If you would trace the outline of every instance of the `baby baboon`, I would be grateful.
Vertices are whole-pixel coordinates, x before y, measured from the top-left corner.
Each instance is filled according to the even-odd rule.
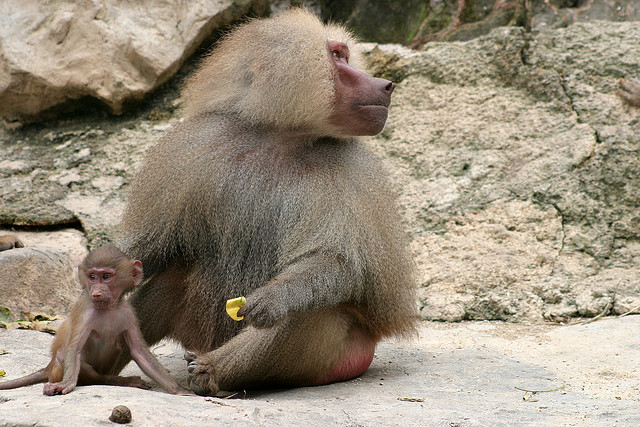
[[[138,376],[124,377],[109,374],[118,360],[123,347],[127,348],[140,368],[168,392],[174,394],[193,394],[180,386],[159,363],[148,349],[141,336],[133,310],[124,299],[124,295],[142,280],[142,269],[140,261],[131,260],[114,245],[106,245],[90,253],[78,268],[78,275],[83,288],[83,292],[66,320],[60,327],[51,348],[51,361],[45,368],[24,377],[0,383],[0,389],[11,389],[47,381],[43,390],[45,395],[66,394],[72,391],[78,383],[83,385],[98,384],[148,388],[147,384]]]
[[[215,394],[218,389],[226,390],[323,384],[352,378],[364,372],[371,363],[376,343],[383,337],[412,332],[417,318],[412,265],[394,195],[380,162],[355,135],[377,135],[385,124],[394,83],[367,75],[350,33],[338,25],[324,25],[308,11],[294,9],[270,19],[253,20],[225,36],[185,86],[185,120],[167,132],[149,153],[132,186],[118,244],[126,253],[144,262],[147,281],[131,298],[145,338],[150,344],[169,336],[199,354],[189,360],[190,388],[200,394]],[[246,295],[246,303],[238,313],[243,320],[237,323],[225,313],[225,300]]]

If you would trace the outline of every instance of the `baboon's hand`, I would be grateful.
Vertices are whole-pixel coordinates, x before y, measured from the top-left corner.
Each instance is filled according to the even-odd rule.
[[[246,297],[246,303],[238,312],[238,316],[244,316],[244,320],[256,327],[261,328],[266,328],[271,327],[284,319],[288,313],[288,302],[286,296],[278,286],[271,285],[257,289],[253,293]]]

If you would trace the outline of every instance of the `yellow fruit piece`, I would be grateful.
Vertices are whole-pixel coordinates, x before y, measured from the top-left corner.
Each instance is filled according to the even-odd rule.
[[[229,316],[234,320],[239,321],[245,317],[237,316],[237,313],[241,307],[243,307],[246,303],[246,298],[242,296],[237,298],[229,299],[226,303],[226,310]]]

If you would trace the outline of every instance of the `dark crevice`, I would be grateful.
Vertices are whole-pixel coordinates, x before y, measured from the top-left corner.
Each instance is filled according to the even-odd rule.
[[[561,87],[563,92],[568,99],[569,101],[569,107],[576,115],[578,123],[582,123],[582,120],[578,111],[575,107],[574,100],[571,96],[566,86],[566,82],[564,77],[563,74],[554,69],[554,72],[558,75],[560,84]]]
[[[86,231],[80,221],[77,218],[68,222],[64,222],[55,224],[40,224],[18,225],[7,222],[0,222],[0,228],[2,228],[6,231],[18,231],[41,232],[53,232],[71,228],[80,231],[86,235]]]
[[[561,209],[556,203],[550,202],[549,205],[553,207],[556,211],[560,217],[561,223],[561,245],[558,251],[558,257],[563,251],[565,246],[566,230],[566,220],[564,215]]]
[[[561,236],[560,247],[557,252],[556,261],[558,260],[562,253],[565,247],[566,233],[566,219],[564,214],[562,210],[556,202],[550,199],[548,195],[542,192],[538,191],[534,192],[532,201],[542,206],[550,206],[554,208],[560,218],[561,224]],[[554,266],[550,275],[553,276],[556,272],[556,268],[557,262],[554,262]]]
[[[533,37],[530,30],[524,29],[522,33],[524,43],[520,52],[520,59],[522,64],[526,66],[531,66],[529,59],[531,47],[531,44]]]
[[[568,89],[566,85],[566,81],[563,74],[554,69],[554,72],[558,75],[561,88],[563,92],[569,101],[568,103],[571,111],[575,114],[577,119],[577,123],[582,124],[588,124],[593,132],[594,139],[597,145],[601,143],[601,138],[597,129],[593,127],[590,123],[588,123],[583,120],[579,111],[576,107],[575,102]],[[593,157],[595,153],[593,152],[588,156],[578,165],[574,168],[580,168],[585,166]]]

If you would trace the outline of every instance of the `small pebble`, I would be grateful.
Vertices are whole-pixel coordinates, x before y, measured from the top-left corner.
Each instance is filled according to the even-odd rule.
[[[121,424],[125,424],[130,423],[132,419],[132,415],[130,410],[127,406],[119,405],[114,408],[110,417],[109,418],[110,421]]]

